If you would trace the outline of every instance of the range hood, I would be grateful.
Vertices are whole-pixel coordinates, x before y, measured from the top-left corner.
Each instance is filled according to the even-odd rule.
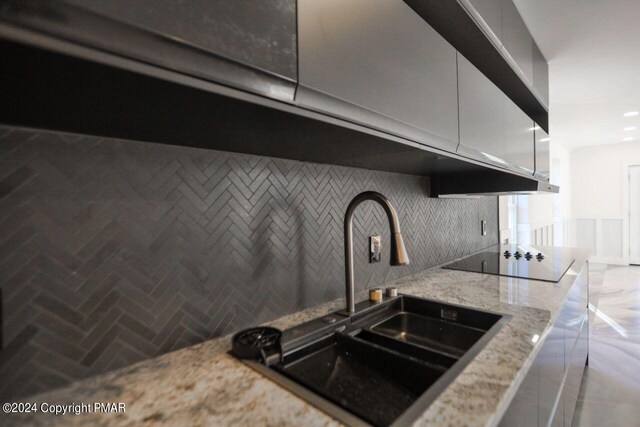
[[[493,170],[488,169],[465,174],[442,174],[432,178],[431,187],[431,197],[454,198],[508,195],[523,195],[559,193],[559,187],[547,182],[524,176]]]

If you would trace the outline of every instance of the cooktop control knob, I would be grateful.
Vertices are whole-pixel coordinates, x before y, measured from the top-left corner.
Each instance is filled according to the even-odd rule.
[[[519,253],[521,252],[516,251],[514,255],[515,258],[518,259],[522,257],[523,256]]]
[[[503,254],[505,257],[506,258],[507,258],[511,257],[511,253],[507,250],[505,250]]]
[[[527,260],[528,261],[532,259],[533,257],[533,255],[529,252],[528,251],[525,255],[525,257]]]
[[[544,257],[542,253],[538,253],[536,256],[536,258],[539,260],[537,261],[541,261],[545,258]]]

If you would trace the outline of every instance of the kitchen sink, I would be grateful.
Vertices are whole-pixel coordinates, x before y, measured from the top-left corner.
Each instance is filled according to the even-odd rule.
[[[357,305],[356,315],[347,316],[340,312],[311,321],[283,332],[279,349],[274,356],[244,361],[252,367],[348,425],[398,426],[411,424],[476,355],[499,329],[509,316],[405,295],[401,295],[378,303],[364,302]]]

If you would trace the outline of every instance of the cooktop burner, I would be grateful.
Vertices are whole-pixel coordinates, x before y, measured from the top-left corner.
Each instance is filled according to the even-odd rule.
[[[574,261],[571,255],[571,251],[563,248],[540,246],[516,245],[503,245],[471,256],[442,267],[448,269],[482,273],[553,282],[558,282],[568,270]]]

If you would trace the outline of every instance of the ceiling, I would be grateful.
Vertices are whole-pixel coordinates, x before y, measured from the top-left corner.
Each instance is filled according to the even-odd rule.
[[[634,137],[633,143],[637,143],[640,150],[640,115],[626,118],[622,114],[629,111],[640,111],[640,24],[640,0],[515,0],[514,1],[550,66],[550,131],[552,140],[569,149],[587,146],[621,143],[625,137]],[[626,132],[622,129],[635,125],[636,130]]]

